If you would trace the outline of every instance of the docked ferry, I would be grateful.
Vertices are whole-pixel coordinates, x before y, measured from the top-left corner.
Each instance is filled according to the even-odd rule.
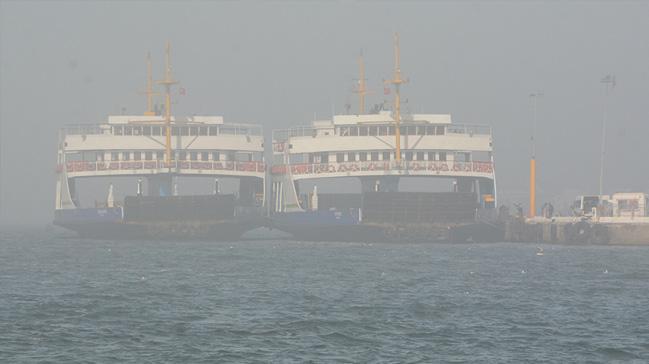
[[[455,124],[449,114],[413,114],[401,112],[399,86],[404,83],[400,70],[398,36],[395,36],[395,77],[388,82],[395,86],[395,99],[391,110],[377,110],[373,113],[363,113],[365,90],[363,64],[360,58],[359,113],[350,115],[335,115],[329,120],[314,121],[309,125],[274,131],[271,202],[272,225],[305,240],[367,241],[484,241],[502,239],[503,231],[495,222],[497,203],[492,131],[489,126]],[[406,178],[414,180],[414,185],[425,186],[436,181],[446,181],[445,188],[439,191],[403,191],[399,183]],[[335,193],[323,193],[321,186],[334,186]],[[343,182],[350,179],[357,181],[351,184]],[[356,190],[349,191],[350,186],[357,186]]]
[[[191,239],[230,240],[239,238],[244,232],[261,224],[264,201],[265,171],[262,128],[258,125],[226,123],[222,116],[192,116],[179,119],[171,115],[171,86],[177,82],[172,79],[168,45],[165,78],[157,83],[165,87],[165,107],[162,115],[153,110],[153,86],[150,61],[148,61],[147,110],[143,115],[110,115],[105,123],[94,124],[68,125],[60,130],[58,143],[55,224],[78,232],[80,236],[110,238]],[[87,179],[100,179],[106,182],[103,196],[93,202],[81,200],[78,185]],[[210,193],[198,194],[182,194],[186,189],[177,184],[196,177],[209,184]],[[128,176],[134,181],[133,188],[126,192],[123,199],[118,199],[112,180]],[[238,191],[222,193],[218,178],[238,180]]]

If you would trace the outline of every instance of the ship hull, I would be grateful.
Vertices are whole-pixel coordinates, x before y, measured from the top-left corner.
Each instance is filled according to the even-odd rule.
[[[55,222],[55,224],[76,232],[81,238],[122,240],[172,240],[177,241],[194,240],[217,241],[231,241],[240,239],[245,232],[261,225],[260,221],[249,220],[241,221],[234,220],[230,221],[200,222],[171,222],[167,223],[141,222],[81,222],[77,223],[71,222]]]
[[[308,212],[298,213],[276,214],[271,217],[270,226],[290,234],[297,240],[308,241],[371,242],[402,243],[466,243],[499,242],[504,241],[504,229],[497,225],[478,222],[398,224],[394,223],[366,223],[345,219],[338,219],[332,218],[331,214]]]

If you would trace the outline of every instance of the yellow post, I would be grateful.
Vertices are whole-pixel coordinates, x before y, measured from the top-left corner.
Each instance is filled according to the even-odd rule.
[[[536,165],[534,157],[530,159],[530,190],[529,213],[529,217],[532,218],[536,216],[536,209],[535,205],[536,201],[536,193],[535,189],[536,189],[535,183]]]
[[[401,159],[401,150],[400,143],[401,145],[400,124],[400,85],[407,82],[401,78],[400,61],[400,54],[399,37],[398,33],[395,33],[394,38],[395,67],[394,72],[394,78],[386,82],[395,85],[395,103],[394,107],[395,129],[395,160],[400,161]]]
[[[165,141],[166,153],[165,157],[167,165],[171,163],[171,102],[171,85],[175,84],[178,82],[173,80],[171,73],[170,56],[170,51],[171,49],[170,42],[167,42],[166,48],[165,71],[165,79],[157,82],[165,86],[165,105],[166,143]]]

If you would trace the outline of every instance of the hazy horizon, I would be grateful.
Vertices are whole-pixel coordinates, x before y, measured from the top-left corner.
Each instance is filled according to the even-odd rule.
[[[648,2],[378,2],[188,2],[0,2],[0,224],[49,224],[53,217],[57,130],[66,123],[102,123],[111,114],[140,114],[144,112],[145,61],[148,50],[152,53],[155,79],[161,76],[165,41],[171,41],[174,73],[187,95],[175,97],[174,114],[180,116],[198,114],[224,115],[226,121],[260,123],[268,135],[272,129],[308,123],[316,116],[323,119],[344,111],[348,102],[355,111],[358,99],[351,91],[358,72],[357,57],[362,48],[366,63],[368,86],[375,93],[368,96],[367,105],[383,102],[383,81],[393,72],[392,34],[400,32],[402,72],[411,81],[402,88],[407,108],[413,112],[450,113],[456,123],[490,124],[494,130],[497,187],[502,203],[521,202],[526,205],[532,112],[529,93],[543,91],[538,106],[537,146],[539,201],[571,199],[576,194],[598,193],[601,131],[605,98],[603,76],[614,73],[618,82],[609,99],[604,192],[630,191],[649,192],[646,186],[649,170],[643,167],[649,146],[643,138],[649,134],[649,109],[645,107],[649,92]]]

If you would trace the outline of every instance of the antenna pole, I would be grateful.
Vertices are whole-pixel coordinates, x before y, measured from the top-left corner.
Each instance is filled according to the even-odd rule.
[[[402,79],[400,67],[400,56],[399,33],[394,33],[394,47],[395,61],[394,78],[386,82],[395,86],[394,118],[395,120],[395,145],[396,149],[395,154],[395,161],[401,161],[401,144],[400,123],[401,119],[400,112],[400,85],[406,82],[406,81]]]
[[[365,71],[362,52],[358,59],[359,65],[359,85],[358,89],[359,99],[359,115],[365,114],[365,98],[367,90],[366,88]]]
[[[153,96],[158,94],[153,91],[152,67],[151,56],[150,51],[147,54],[147,79],[146,90],[144,93],[146,96],[147,103],[147,107],[146,111],[143,115],[150,116],[154,116],[155,114],[153,107]]]
[[[165,159],[167,164],[170,165],[171,161],[171,86],[178,82],[173,80],[171,72],[170,56],[171,48],[169,40],[166,45],[165,70],[165,79],[157,82],[165,86],[165,109],[166,139],[165,143],[166,151]]]

